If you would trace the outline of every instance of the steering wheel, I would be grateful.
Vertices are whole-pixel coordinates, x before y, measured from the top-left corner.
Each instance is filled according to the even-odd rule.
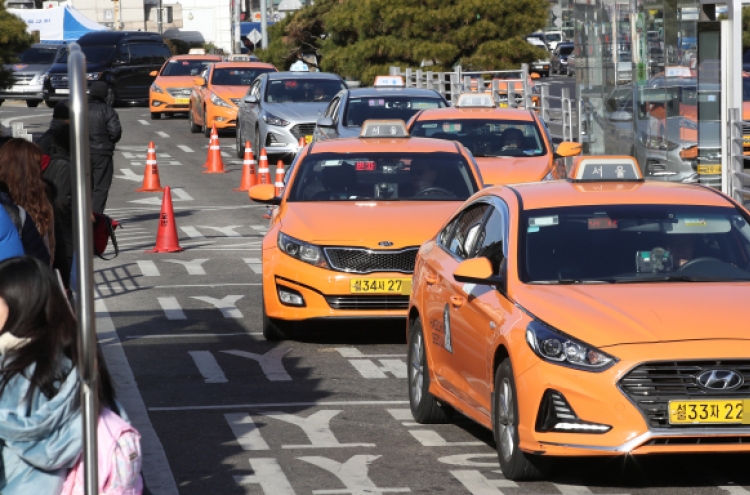
[[[441,193],[446,196],[451,197],[457,197],[454,193],[446,189],[439,187],[430,187],[423,189],[416,193],[415,197],[425,196],[429,196],[435,193]]]
[[[703,257],[699,257],[689,261],[680,267],[678,271],[682,271],[689,267],[702,263],[711,262],[717,262],[724,263],[723,261],[718,259],[714,257],[705,256]]]

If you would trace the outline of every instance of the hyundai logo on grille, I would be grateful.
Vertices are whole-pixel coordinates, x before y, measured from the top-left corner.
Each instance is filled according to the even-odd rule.
[[[706,370],[697,377],[698,384],[703,388],[709,390],[719,390],[724,391],[736,389],[742,385],[744,380],[741,374],[731,370]]]
[[[380,246],[384,247],[388,247],[393,246],[393,242],[389,241],[381,241],[377,244]]]

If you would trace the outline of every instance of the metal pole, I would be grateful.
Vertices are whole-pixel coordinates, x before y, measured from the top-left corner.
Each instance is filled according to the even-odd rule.
[[[585,107],[584,102],[582,97],[579,97],[577,103],[577,108],[578,116],[577,114],[578,136],[578,143],[584,143],[585,127]]]
[[[562,88],[561,93],[561,107],[562,131],[563,141],[572,141],[572,131],[570,127],[568,127],[569,119],[570,116],[568,114],[570,106],[569,107],[570,99],[570,88]]]
[[[162,0],[158,0],[157,9],[157,18],[158,32],[160,35],[163,34],[163,4]]]
[[[522,81],[523,95],[522,94],[523,102],[523,106],[526,110],[531,108],[531,98],[529,84],[528,85],[529,77],[529,69],[528,64],[525,63],[521,65],[522,73],[521,77]]]
[[[728,132],[729,140],[727,148],[728,150],[727,170],[722,169],[723,192],[745,206],[745,197],[742,192],[738,192],[744,187],[741,175],[738,177],[737,173],[744,174],[743,133],[743,123],[740,110],[737,108],[728,108]]]
[[[268,49],[268,28],[267,24],[268,4],[268,0],[260,0],[261,20],[261,29],[262,41],[261,39],[263,49]]]
[[[93,251],[90,162],[89,151],[88,107],[85,57],[77,43],[69,45],[68,74],[70,89],[71,144],[74,226],[74,245],[77,256],[77,265],[78,293],[76,299],[77,322],[79,335],[80,377],[82,385],[81,394],[83,429],[84,486],[86,495],[98,495],[98,462],[97,447],[98,401],[97,348],[93,294]]]
[[[545,123],[549,124],[549,86],[545,84],[540,86],[540,114],[541,118]]]
[[[240,54],[242,49],[241,34],[240,16],[241,4],[241,0],[233,0],[233,23],[234,41],[233,52],[236,54]]]

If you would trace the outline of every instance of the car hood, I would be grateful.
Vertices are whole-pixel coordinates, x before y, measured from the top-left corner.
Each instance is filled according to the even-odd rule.
[[[387,249],[397,249],[407,247],[418,246],[433,237],[453,212],[461,205],[460,201],[379,202],[367,201],[345,202],[299,202],[285,203],[280,229],[286,234],[304,241],[322,245],[336,245],[365,247],[375,249],[384,249],[378,244],[383,241],[389,241],[393,244]]]
[[[750,298],[750,282],[716,283],[676,282],[669,283],[594,285],[525,285],[514,294],[516,301],[528,311],[546,323],[591,345],[603,347],[625,344],[696,340],[733,339],[750,340],[750,334],[747,330],[747,312],[740,303]]]
[[[278,117],[294,122],[317,122],[322,116],[329,103],[324,102],[320,103],[263,103],[264,110]]]
[[[537,157],[475,157],[476,161],[482,175],[482,178],[485,185],[497,185],[528,182],[535,182],[540,180],[546,176],[550,169],[550,163],[549,156],[541,156]]]
[[[163,88],[188,88],[192,89],[194,85],[194,81],[197,76],[158,76],[155,80],[156,84]],[[248,88],[244,88],[245,90]]]
[[[248,87],[246,86],[226,86],[212,85],[209,89],[214,93],[221,97],[226,99],[231,98],[240,98],[246,94]]]
[[[44,73],[52,64],[26,64],[18,63],[16,64],[3,64],[3,68],[8,71],[27,74],[35,74]]]

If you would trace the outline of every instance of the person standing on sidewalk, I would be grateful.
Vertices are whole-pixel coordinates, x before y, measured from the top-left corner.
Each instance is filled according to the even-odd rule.
[[[92,210],[96,213],[103,213],[105,209],[109,191],[113,176],[113,158],[115,145],[121,138],[122,130],[117,112],[110,106],[106,102],[108,87],[103,81],[95,81],[89,89],[89,133],[92,175]]]
[[[68,102],[67,100],[62,100],[55,105],[50,123],[49,129],[40,136],[34,142],[42,148],[44,154],[50,155],[50,149],[54,143],[54,134],[55,130],[70,123],[70,116]]]

